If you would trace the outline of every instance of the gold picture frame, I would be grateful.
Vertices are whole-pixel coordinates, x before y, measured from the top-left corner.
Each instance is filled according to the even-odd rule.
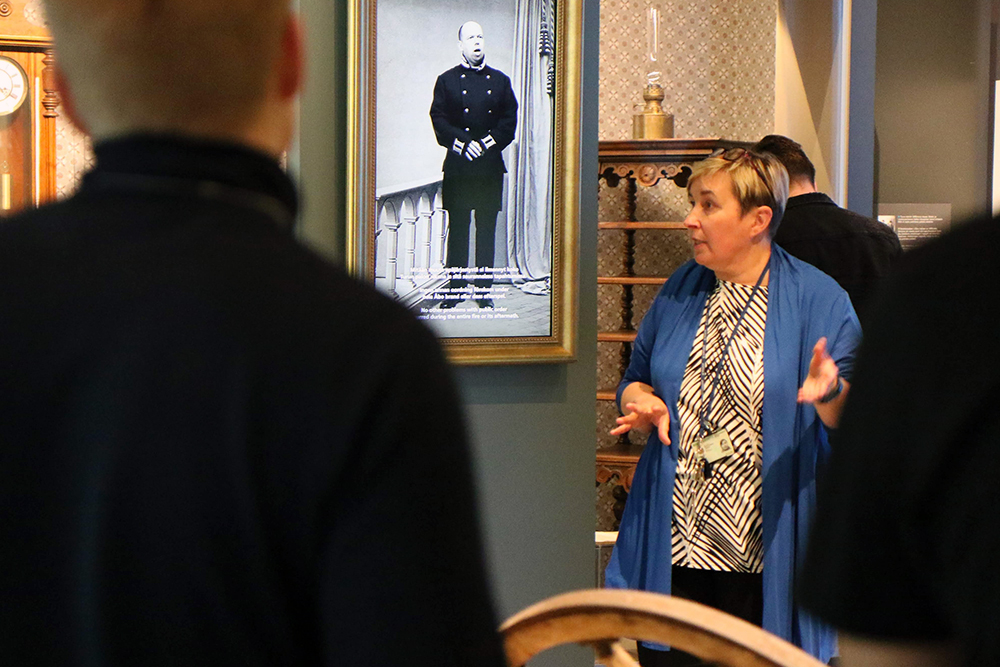
[[[494,16],[490,22],[478,17],[485,12],[476,0],[418,3],[400,0],[348,0],[348,158],[346,263],[352,273],[391,292],[435,329],[452,362],[465,365],[569,362],[575,358],[577,312],[582,19],[582,3],[566,0],[506,0],[514,15],[509,23]],[[407,186],[380,187],[379,179],[401,181],[399,164],[429,164],[431,151],[438,151],[437,166],[448,149],[438,145],[428,112],[432,96],[431,76],[446,69],[441,63],[443,43],[455,44],[452,66],[457,66],[461,54],[456,32],[463,16],[481,22],[486,38],[486,64],[490,66],[490,29],[513,31],[510,63],[524,62],[527,70],[535,67],[528,47],[518,44],[518,34],[529,34],[545,11],[552,34],[545,105],[552,115],[534,114],[531,124],[550,117],[550,139],[544,150],[516,142],[539,133],[518,131],[518,139],[510,144],[520,164],[541,164],[550,175],[547,197],[538,197],[534,180],[524,178],[525,170],[504,176],[504,201],[497,225],[496,257],[506,249],[507,258],[485,269],[493,280],[461,280],[485,291],[453,296],[455,268],[444,266],[450,216],[442,206],[441,185],[428,178],[429,167]],[[517,244],[540,229],[547,244],[536,240],[532,255],[544,266],[545,255],[537,250],[547,245],[547,276],[523,268]],[[525,91],[525,81],[540,79],[536,68],[529,74],[513,71],[514,89]],[[530,184],[532,208],[522,207],[520,183]],[[441,308],[447,299],[463,299],[467,307]],[[547,200],[548,217],[519,214],[541,211],[539,200]],[[460,271],[485,271],[469,262]],[[518,100],[518,108],[525,114],[524,100]],[[475,295],[497,297],[474,300]],[[380,44],[386,48],[380,62]],[[384,146],[377,144],[381,132]]]

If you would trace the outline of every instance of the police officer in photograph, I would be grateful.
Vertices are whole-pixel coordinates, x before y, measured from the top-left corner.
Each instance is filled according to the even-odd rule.
[[[461,26],[458,33],[461,62],[437,77],[430,114],[437,142],[448,150],[443,165],[443,205],[448,213],[449,227],[445,266],[451,276],[450,287],[464,291],[469,282],[467,278],[469,235],[473,212],[476,226],[475,267],[486,271],[476,273],[473,296],[481,308],[493,307],[490,291],[494,261],[496,221],[502,204],[503,179],[507,170],[501,152],[515,137],[517,105],[509,77],[485,62],[483,29],[477,22],[469,21]],[[452,298],[443,300],[440,308],[453,308],[465,297],[455,298],[453,291]]]

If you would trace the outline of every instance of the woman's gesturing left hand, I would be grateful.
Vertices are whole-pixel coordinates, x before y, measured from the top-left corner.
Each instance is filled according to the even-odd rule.
[[[814,347],[807,377],[798,392],[798,403],[812,403],[823,423],[832,428],[837,426],[850,385],[839,376],[839,369],[827,350],[827,339],[824,337],[819,339]],[[838,386],[842,386],[838,393],[825,402],[817,402],[833,393]]]
[[[814,347],[807,377],[798,392],[798,402],[803,403],[807,402],[812,403],[828,395],[836,387],[838,378],[838,368],[826,348],[828,340],[824,337],[818,340]]]

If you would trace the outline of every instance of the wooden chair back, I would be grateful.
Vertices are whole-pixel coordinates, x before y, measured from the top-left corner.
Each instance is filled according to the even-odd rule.
[[[508,619],[500,626],[510,667],[520,667],[538,653],[561,644],[575,643],[594,647],[598,661],[610,667],[636,667],[637,663],[619,643],[621,637],[673,646],[717,665],[747,667],[824,667],[822,663],[800,649],[759,627],[720,611],[695,602],[654,593],[629,590],[592,589],[561,594],[531,606]]]

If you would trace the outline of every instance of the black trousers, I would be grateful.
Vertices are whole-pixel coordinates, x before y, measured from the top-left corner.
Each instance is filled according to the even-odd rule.
[[[468,265],[468,249],[472,208],[448,208],[449,227],[445,268],[461,271]],[[499,209],[476,209],[476,223],[475,266],[490,268],[494,267],[495,233]],[[486,274],[490,277],[477,278],[474,282],[476,288],[487,289],[493,284],[492,274]],[[463,288],[469,284],[466,278],[455,277],[451,279],[451,288]]]
[[[672,595],[702,603],[733,615],[759,626],[762,622],[763,597],[762,592],[762,574],[756,574],[714,571],[672,566]],[[647,648],[639,644],[639,660],[642,667],[690,667],[707,664],[695,656],[678,650],[662,651]]]

